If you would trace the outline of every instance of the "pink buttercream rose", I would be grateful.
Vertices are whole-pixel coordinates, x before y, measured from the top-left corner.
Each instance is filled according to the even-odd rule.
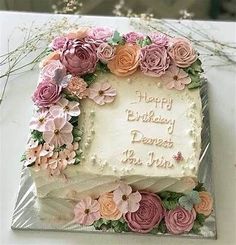
[[[164,216],[165,209],[164,211],[164,209],[160,198],[156,194],[143,191],[139,193],[143,196],[139,204],[139,209],[135,212],[131,213],[129,212],[124,215],[124,217],[128,224],[129,228],[133,231],[143,233],[147,233],[151,231],[156,225],[157,227]]]
[[[43,82],[40,82],[36,89],[36,90],[33,95],[32,98],[35,104],[39,107],[48,107],[60,100],[61,94],[60,96],[61,91],[61,87],[59,86],[55,83],[46,81],[41,81]]]
[[[171,40],[171,45],[168,49],[169,56],[170,56],[175,64],[179,67],[184,68],[188,67],[197,60],[197,54],[192,45],[190,41],[184,38],[175,38]]]
[[[169,38],[167,37],[168,36],[162,33],[156,32],[155,33],[151,33],[149,36],[152,42],[160,46],[168,47],[166,46],[168,46]]]
[[[194,221],[196,218],[196,213],[194,209],[193,209],[190,211],[187,210],[181,207],[177,207],[176,209],[170,210],[165,213],[165,220],[166,226],[169,232],[173,234],[181,234],[185,232],[189,232],[192,228],[194,223]]]
[[[130,33],[126,33],[124,36],[125,41],[128,43],[137,44],[135,43],[139,40],[143,40],[144,39],[144,35],[142,33],[136,32],[128,32]]]
[[[111,28],[107,27],[95,27],[91,28],[88,32],[88,37],[93,39],[96,40],[100,40],[105,41],[109,38],[113,36],[113,30]]]
[[[170,63],[170,59],[167,53],[167,51],[165,47],[157,45],[158,44],[153,44],[145,46],[141,50],[141,54],[140,67],[142,72],[147,75],[154,77],[159,77],[165,73],[165,72],[168,68]]]
[[[97,49],[97,55],[101,62],[106,63],[110,60],[113,59],[113,58],[115,54],[115,48],[110,45],[109,44],[104,42],[105,43],[101,43]]]
[[[45,80],[53,82],[60,83],[63,79],[66,74],[66,69],[64,65],[58,60],[53,60],[50,62],[45,66],[43,68],[41,72],[41,76],[43,80]]]
[[[61,50],[64,46],[68,39],[66,37],[62,36],[57,36],[59,37],[55,37],[52,42],[51,44],[51,48],[56,51],[57,50]]]
[[[96,66],[97,62],[97,56],[96,51],[92,45],[83,41],[79,40],[69,40],[64,47],[64,48],[61,55],[61,60],[62,64],[66,67],[68,71],[74,75],[83,75],[87,73],[91,73],[95,71]]]

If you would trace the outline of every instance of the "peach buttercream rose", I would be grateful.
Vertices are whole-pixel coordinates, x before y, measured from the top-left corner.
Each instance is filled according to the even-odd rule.
[[[191,42],[187,39],[183,38],[175,38],[171,40],[172,45],[168,48],[168,53],[169,55],[172,59],[175,64],[179,67],[184,68],[188,67],[197,60],[197,54],[193,47],[192,46]]]
[[[87,34],[90,29],[91,28],[87,27],[83,26],[84,27],[80,27],[75,30],[72,30],[67,33],[66,36],[69,39],[82,39],[86,37],[87,37],[88,34]]]
[[[140,47],[136,45],[130,44],[126,43],[128,44],[122,45],[117,47],[115,54],[115,56],[112,60],[108,61],[108,67],[112,73],[113,73],[118,76],[127,76],[133,74],[137,69],[139,65],[140,57]]]
[[[113,200],[113,193],[104,193],[106,194],[102,194],[99,198],[98,201],[100,205],[100,211],[101,217],[106,219],[109,220],[117,220],[121,218],[122,214],[118,209],[114,201]]]
[[[211,214],[213,207],[213,199],[210,193],[209,192],[201,191],[203,192],[199,192],[199,196],[201,200],[200,203],[196,204],[194,207],[197,213],[204,214],[202,215],[209,216]]]
[[[41,68],[49,64],[51,61],[56,60],[60,60],[60,53],[59,51],[55,51],[51,53],[47,56],[40,62],[39,67]]]

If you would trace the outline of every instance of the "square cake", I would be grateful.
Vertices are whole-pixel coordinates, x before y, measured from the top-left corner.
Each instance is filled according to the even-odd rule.
[[[75,204],[74,211],[74,222],[80,225],[90,225],[98,229],[104,229],[104,224],[110,224],[107,229],[111,228],[114,221],[122,223],[123,231],[131,231],[145,233],[156,231],[161,232],[169,232],[173,234],[180,234],[193,231],[199,219],[205,220],[212,212],[212,197],[198,181],[201,149],[202,115],[202,102],[200,92],[202,84],[201,65],[198,55],[190,41],[184,38],[174,38],[161,33],[144,34],[135,32],[123,34],[106,27],[81,27],[76,30],[55,38],[49,46],[49,54],[40,64],[41,70],[37,87],[32,97],[35,107],[34,114],[30,123],[30,136],[26,151],[23,157],[35,184],[38,198],[55,198],[73,200]],[[188,217],[187,224],[181,226],[174,213]]]

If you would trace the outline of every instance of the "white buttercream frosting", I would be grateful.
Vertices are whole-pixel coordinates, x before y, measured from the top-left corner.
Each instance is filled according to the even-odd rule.
[[[97,196],[103,192],[113,190],[122,179],[137,189],[146,189],[156,192],[167,190],[179,192],[184,192],[192,189],[197,179],[201,146],[201,139],[202,109],[199,89],[191,90],[186,89],[182,91],[169,90],[162,86],[160,78],[149,77],[138,72],[129,77],[129,83],[126,78],[120,78],[110,74],[102,74],[97,77],[96,83],[107,81],[117,90],[117,95],[113,103],[107,104],[102,106],[95,104],[92,100],[86,99],[81,102],[81,112],[79,124],[84,132],[80,145],[83,151],[84,157],[79,165],[67,167],[65,171],[67,178],[66,182],[61,179],[50,178],[42,171],[36,173],[32,171],[37,188],[39,196],[50,196],[77,199],[87,195]],[[179,151],[183,158],[178,162],[175,157]],[[69,193],[74,193],[72,198]]]

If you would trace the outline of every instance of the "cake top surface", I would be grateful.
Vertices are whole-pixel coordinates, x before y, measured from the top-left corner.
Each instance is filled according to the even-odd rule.
[[[117,90],[117,96],[114,101],[106,106],[100,106],[90,100],[84,100],[81,104],[81,113],[79,123],[83,129],[84,134],[81,143],[81,147],[84,153],[84,158],[81,162],[79,169],[83,171],[99,174],[121,176],[132,175],[155,176],[184,177],[182,176],[196,176],[198,170],[201,141],[201,102],[199,90],[192,90],[178,91],[174,93],[163,86],[159,78],[148,77],[138,71],[127,78],[114,76],[113,74],[100,74],[95,83],[102,84],[107,81]]]
[[[43,59],[40,65],[40,74],[37,87],[32,97],[35,107],[34,114],[30,123],[30,136],[26,151],[23,158],[27,166],[33,166],[36,172],[45,168],[50,176],[63,176],[66,169],[73,165],[78,165],[78,169],[99,174],[125,175],[172,176],[179,177],[187,175],[196,177],[199,161],[201,138],[201,101],[199,91],[202,79],[200,75],[203,70],[197,53],[190,41],[185,38],[171,37],[159,32],[145,34],[134,32],[122,34],[107,27],[81,27],[54,38],[48,49],[49,55]]]

